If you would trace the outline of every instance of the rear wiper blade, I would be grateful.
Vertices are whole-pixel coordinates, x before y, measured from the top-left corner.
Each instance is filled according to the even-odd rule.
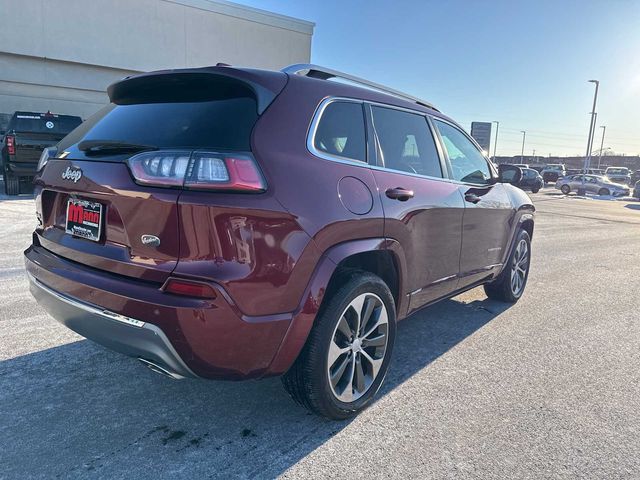
[[[137,144],[123,142],[104,140],[86,140],[78,143],[78,149],[88,154],[113,153],[134,153],[144,151],[149,151],[158,150],[158,147],[149,145]]]

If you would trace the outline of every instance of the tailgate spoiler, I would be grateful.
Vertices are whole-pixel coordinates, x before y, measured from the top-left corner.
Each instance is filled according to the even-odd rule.
[[[109,86],[107,92],[112,103],[123,105],[134,103],[151,103],[158,99],[176,101],[201,101],[219,99],[223,99],[229,96],[250,96],[256,99],[258,107],[258,114],[262,114],[273,100],[282,90],[286,84],[288,76],[284,73],[265,70],[243,69],[220,66],[188,69],[179,69],[150,72],[128,77]]]

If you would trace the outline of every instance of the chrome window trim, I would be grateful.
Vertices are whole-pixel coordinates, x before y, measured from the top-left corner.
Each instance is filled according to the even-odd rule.
[[[438,129],[432,122],[436,120],[444,122],[461,131],[465,136],[471,140],[488,164],[490,171],[495,174],[490,162],[474,140],[465,132],[453,123],[440,117],[422,111],[385,103],[354,98],[335,96],[329,96],[322,100],[315,111],[307,133],[307,150],[316,157],[329,161],[381,171],[395,173],[423,179],[442,181],[454,184],[486,187],[494,185],[494,183],[484,184],[477,184],[456,180],[451,177],[449,161],[446,151],[442,143]],[[375,138],[369,139],[367,133],[367,124],[365,123],[365,134],[367,142],[367,161],[360,161],[334,155],[317,150],[314,145],[314,139],[319,122],[327,106],[331,103],[341,101],[355,103],[363,105],[376,106],[398,110],[425,117],[440,156],[441,168],[446,167],[442,177],[435,177],[393,169],[370,163],[369,149],[376,148],[377,134],[373,126]],[[365,112],[365,121],[368,120]],[[377,152],[374,153],[377,160]]]
[[[363,125],[365,136],[365,160],[361,161],[324,152],[317,149],[314,142],[319,123],[328,105],[335,102],[346,102],[358,104],[362,107],[364,103],[362,100],[342,97],[326,97],[317,107],[308,130],[307,139],[307,150],[315,156],[323,159],[353,165],[357,165],[363,167],[369,167],[370,165],[367,161],[367,141],[365,117],[363,110]]]

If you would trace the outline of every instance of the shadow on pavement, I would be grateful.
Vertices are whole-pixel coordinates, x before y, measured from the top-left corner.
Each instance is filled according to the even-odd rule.
[[[626,208],[634,210],[640,210],[640,203],[636,203],[634,204],[626,204],[625,207]]]
[[[189,380],[174,381],[150,372],[134,360],[105,350],[89,341],[84,340],[0,362],[0,431],[4,446],[0,454],[2,472],[7,478],[41,476],[86,476],[155,478],[173,473],[213,476],[272,477],[283,472],[347,426],[351,422],[334,422],[316,417],[294,404],[286,394],[277,378],[237,383]],[[391,368],[379,397],[382,397],[503,312],[507,305],[487,300],[470,302],[449,300],[428,308],[400,323]]]

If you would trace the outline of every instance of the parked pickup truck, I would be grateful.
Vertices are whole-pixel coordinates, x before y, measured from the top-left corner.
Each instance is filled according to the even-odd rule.
[[[7,131],[0,145],[0,155],[2,166],[2,172],[4,176],[5,194],[10,195],[16,195],[20,193],[20,180],[26,180],[30,181],[36,173],[39,159],[43,149],[56,144],[82,122],[81,117],[48,113],[20,112],[15,112],[7,125]]]

